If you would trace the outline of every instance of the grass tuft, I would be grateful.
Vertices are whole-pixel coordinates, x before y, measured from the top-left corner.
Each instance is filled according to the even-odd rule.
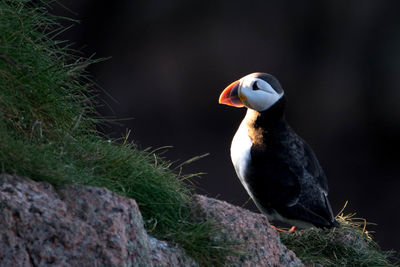
[[[343,209],[336,218],[340,225],[338,228],[327,229],[311,228],[297,231],[293,233],[280,233],[281,241],[301,259],[303,263],[308,265],[337,266],[388,266],[386,267],[397,266],[390,262],[394,259],[394,252],[391,251],[387,252],[382,251],[372,238],[371,233],[366,230],[366,226],[373,223],[369,223],[364,219],[355,217],[355,214],[343,214]]]
[[[46,181],[58,187],[69,184],[77,184],[104,187],[119,194],[136,200],[142,213],[147,231],[157,238],[177,243],[191,256],[202,265],[222,265],[227,255],[232,253],[228,245],[213,241],[212,237],[217,230],[215,225],[197,217],[190,187],[183,182],[193,175],[185,176],[172,170],[169,162],[149,150],[139,150],[134,144],[127,141],[128,135],[123,141],[107,140],[95,131],[99,122],[93,102],[96,98],[91,93],[93,84],[85,71],[86,67],[101,60],[85,59],[80,57],[63,42],[56,40],[57,35],[64,30],[59,23],[60,18],[48,13],[50,1],[0,0],[0,163],[1,171],[26,176],[38,181]]]

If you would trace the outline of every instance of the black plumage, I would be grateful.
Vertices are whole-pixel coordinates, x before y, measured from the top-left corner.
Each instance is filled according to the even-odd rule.
[[[253,116],[246,117],[249,130],[249,136],[252,141],[251,152],[251,159],[248,164],[243,178],[248,185],[257,203],[264,212],[274,216],[275,211],[281,216],[290,220],[301,220],[319,227],[325,227],[329,228],[337,224],[333,217],[332,211],[326,195],[328,191],[327,179],[314,154],[308,144],[293,131],[284,118],[285,97],[283,97],[266,111],[260,112],[255,111]]]

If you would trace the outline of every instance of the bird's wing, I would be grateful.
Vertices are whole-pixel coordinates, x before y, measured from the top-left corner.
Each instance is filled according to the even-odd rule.
[[[327,183],[325,175],[311,149],[300,137],[291,140],[293,141],[284,144],[285,148],[280,147],[275,149],[272,147],[260,150],[252,147],[251,156],[252,156],[251,165],[248,169],[247,179],[252,188],[253,193],[260,203],[265,207],[270,207],[274,209],[283,216],[289,219],[302,220],[321,227],[331,227],[333,220],[332,212],[327,197]]]
[[[311,206],[309,205],[305,206],[303,202],[300,201],[294,205],[290,207],[281,207],[278,211],[280,214],[290,219],[293,218],[297,220],[300,220],[308,222],[318,227],[325,227],[330,228],[337,225],[337,223],[331,215],[329,214],[328,209],[330,209],[329,203],[325,195],[321,199],[323,203],[317,203]]]
[[[247,169],[246,179],[252,190],[253,194],[264,208],[275,207],[278,205],[287,206],[291,206],[298,202],[301,188],[298,178],[288,167],[286,163],[272,154],[266,154],[256,149],[252,149],[251,154],[251,162]]]
[[[328,191],[328,184],[326,176],[317,159],[314,153],[310,147],[305,141],[301,140],[303,144],[304,155],[305,161],[305,168],[309,174],[311,174],[316,180],[318,185],[327,195]]]
[[[286,160],[293,174],[297,176],[300,180],[301,191],[298,203],[293,207],[291,212],[295,212],[297,216],[307,217],[313,224],[323,226],[331,226],[334,222],[334,218],[331,207],[327,198],[328,194],[328,185],[326,176],[310,146],[302,139],[293,132],[292,133],[294,136],[290,139],[295,143],[296,151],[288,149],[290,155]]]

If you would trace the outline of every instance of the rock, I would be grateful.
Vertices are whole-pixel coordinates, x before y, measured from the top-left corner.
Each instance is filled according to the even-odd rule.
[[[214,237],[229,242],[239,241],[244,243],[242,247],[245,250],[242,256],[231,257],[229,266],[304,266],[292,251],[287,249],[280,241],[279,233],[271,227],[265,215],[253,213],[247,210],[232,205],[226,202],[197,195],[196,198],[201,207],[203,212],[207,218],[215,220],[222,227],[222,234]]]
[[[57,192],[49,184],[6,174],[1,174],[0,182],[0,266],[131,266],[198,266],[195,262],[185,254],[183,250],[171,244],[148,236],[144,228],[142,218],[135,200],[122,197],[102,188],[76,186],[68,187]]]
[[[0,266],[143,266],[199,266],[183,250],[174,244],[159,240],[148,235],[144,227],[142,217],[135,200],[119,196],[104,188],[77,186],[68,186],[57,191],[49,184],[15,176],[0,173]],[[253,213],[225,202],[201,196],[196,196],[202,215],[217,222],[222,227],[222,232],[213,238],[225,241],[243,243],[246,252],[242,255],[229,258],[229,266],[302,266],[300,260],[280,242],[278,233],[271,228],[265,216]]]
[[[187,256],[181,249],[176,246],[164,241],[161,241],[155,238],[149,236],[149,246],[151,250],[151,266],[189,266],[187,267],[195,266],[199,266],[195,261]]]

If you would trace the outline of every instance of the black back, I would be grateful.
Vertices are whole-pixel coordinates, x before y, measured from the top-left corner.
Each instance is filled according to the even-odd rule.
[[[292,130],[285,120],[283,114],[286,99],[283,97],[268,110],[259,113],[248,126],[253,128],[249,131],[253,144],[251,148],[251,161],[247,169],[245,178],[259,204],[268,212],[275,211],[287,218],[306,221],[320,227],[331,227],[336,225],[330,206],[326,196],[328,190],[327,179],[317,159],[309,145]]]

